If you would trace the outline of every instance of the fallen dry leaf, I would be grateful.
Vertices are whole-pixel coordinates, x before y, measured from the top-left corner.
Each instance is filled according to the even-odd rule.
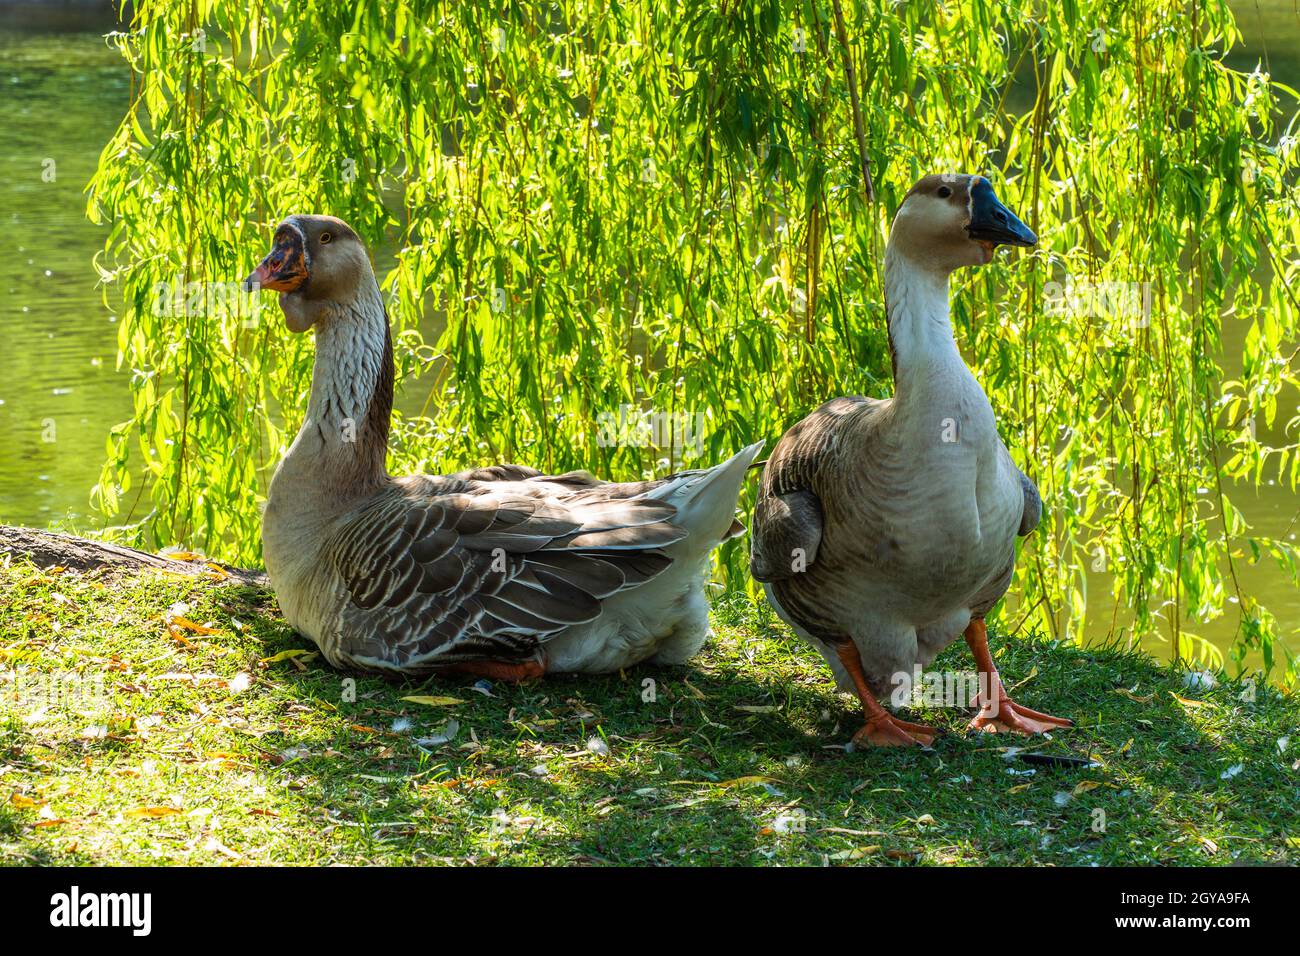
[[[716,784],[712,784],[708,782],[700,782],[710,785],[727,788],[757,784],[772,783],[776,782],[773,778],[759,775],[748,775],[720,782]]]
[[[858,860],[879,852],[882,848],[878,845],[873,845],[869,846],[857,847],[851,849],[845,850],[829,855],[828,859],[835,861],[839,861]]]
[[[820,827],[818,832],[834,833],[863,836],[885,836],[888,834],[883,831],[871,830],[860,830],[837,827]]]
[[[1114,692],[1132,701],[1145,704],[1150,703],[1154,700],[1154,695],[1150,695],[1143,697],[1137,695],[1128,689],[1122,688],[1115,688]]]
[[[158,676],[154,679],[182,681],[196,685],[200,683],[214,683],[224,686],[226,683],[226,679],[215,673],[198,673],[168,672]]]
[[[421,705],[435,707],[463,705],[465,701],[453,697],[441,696],[434,696],[416,695],[412,696],[401,697],[402,700]]]
[[[1011,687],[1008,692],[1014,691],[1024,686],[1035,677],[1037,676],[1038,672],[1037,666],[1033,665],[1029,673]]]
[[[143,806],[125,812],[124,817],[135,819],[158,818],[179,814],[183,811],[176,808],[165,806]]]
[[[307,649],[289,649],[277,653],[269,657],[261,659],[259,663],[264,665],[302,657],[309,659],[313,659],[317,656],[318,652]]]
[[[208,839],[204,845],[204,849],[213,852],[221,853],[231,859],[237,860],[241,858],[239,854],[225,846],[214,837]]]
[[[248,765],[237,760],[226,757],[219,757],[205,761],[197,766],[199,770],[234,770],[251,769]]]
[[[699,700],[706,700],[707,698],[705,694],[695,687],[687,680],[683,679],[682,684]]]
[[[169,625],[173,627],[183,628],[197,634],[209,635],[219,633],[219,629],[213,628],[194,622],[187,618],[179,615],[170,618]]]
[[[194,552],[183,550],[165,550],[157,552],[158,556],[171,560],[186,562],[193,561],[202,557]]]

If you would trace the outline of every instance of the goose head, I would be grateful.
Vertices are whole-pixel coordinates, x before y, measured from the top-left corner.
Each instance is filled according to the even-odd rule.
[[[963,266],[980,266],[989,263],[998,245],[1032,247],[1038,238],[1020,219],[1000,202],[988,180],[981,176],[965,174],[936,174],[923,177],[908,192],[895,215],[889,241],[890,250],[899,253],[914,265],[946,275]]]
[[[276,229],[271,250],[244,281],[245,289],[277,291],[287,326],[292,332],[305,332],[334,304],[350,302],[362,288],[374,283],[373,273],[364,243],[348,225],[338,218],[324,215],[293,215],[282,221]]]

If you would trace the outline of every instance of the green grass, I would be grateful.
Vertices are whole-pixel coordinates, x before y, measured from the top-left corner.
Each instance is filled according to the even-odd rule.
[[[962,711],[930,711],[917,715],[948,729],[933,751],[845,751],[860,721],[852,700],[835,694],[822,661],[760,608],[736,599],[715,611],[716,639],[690,667],[596,678],[559,677],[523,686],[494,685],[486,697],[466,678],[402,684],[361,676],[349,703],[345,677],[308,652],[275,660],[277,654],[311,648],[279,619],[273,597],[260,589],[151,574],[127,578],[47,572],[16,564],[0,575],[0,728],[0,862],[11,864],[494,864],[1099,864],[1300,862],[1300,702],[1273,690],[1222,682],[1209,691],[1186,690],[1181,676],[1134,654],[994,639],[1000,667],[1025,704],[1076,718],[1079,726],[1050,742],[964,734]],[[1010,744],[1094,757],[1101,766],[1086,770],[1034,769],[1001,751]],[[39,700],[43,675],[103,677],[103,699]],[[191,604],[188,620],[212,624],[216,633],[168,632],[167,611],[177,600]],[[451,743],[419,746],[450,720],[460,723]],[[966,670],[970,661],[955,647],[936,666]],[[462,701],[432,706],[402,699],[415,694]],[[646,680],[655,681],[655,700],[644,700]]]

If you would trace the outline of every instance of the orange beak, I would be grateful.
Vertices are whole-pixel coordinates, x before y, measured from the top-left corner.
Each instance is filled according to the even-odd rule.
[[[243,282],[246,291],[269,290],[288,293],[299,289],[307,280],[309,276],[303,240],[295,231],[282,229],[272,250]]]

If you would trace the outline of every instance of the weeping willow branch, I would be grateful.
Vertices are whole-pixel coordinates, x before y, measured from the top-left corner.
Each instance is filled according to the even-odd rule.
[[[259,561],[260,511],[271,472],[301,421],[311,375],[312,341],[286,332],[277,311],[226,294],[250,270],[282,216],[307,210],[341,215],[371,247],[394,327],[399,396],[389,470],[446,472],[508,456],[544,467],[632,479],[715,462],[749,441],[776,438],[811,408],[838,394],[886,395],[892,390],[877,257],[893,208],[919,174],[961,168],[990,175],[1008,204],[1029,210],[1040,247],[963,276],[952,301],[957,335],[1018,463],[1043,489],[1052,532],[1028,539],[1011,590],[1025,625],[1071,640],[1087,629],[1172,635],[1178,651],[1237,597],[1242,626],[1236,650],[1271,656],[1279,625],[1253,596],[1249,570],[1233,549],[1300,570],[1295,543],[1247,528],[1236,506],[1256,481],[1300,488],[1300,456],[1277,411],[1295,404],[1300,316],[1291,282],[1300,256],[1296,95],[1262,73],[1237,73],[1222,59],[1236,34],[1227,0],[1047,3],[999,0],[917,5],[875,0],[629,1],[625,3],[264,0],[252,9],[234,0],[138,0],[130,30],[111,37],[133,74],[133,99],[90,184],[90,214],[113,225],[98,265],[119,317],[118,365],[130,375],[134,415],[111,430],[96,502],[107,517],[148,510],[122,541],[151,548],[180,542],[241,565]],[[720,551],[719,578],[755,594],[739,540]],[[667,418],[673,427],[650,440],[603,427],[620,416]],[[1142,285],[1161,292],[1135,317],[1124,296]],[[1100,615],[1088,589],[1112,595],[1116,612]],[[1198,489],[1222,489],[1217,509]]]
[[[849,92],[854,132],[857,144],[863,185],[868,202],[875,203],[875,190],[868,157],[867,144],[857,83],[848,36],[844,21],[840,0],[832,0],[837,39],[840,47],[846,83]]]

